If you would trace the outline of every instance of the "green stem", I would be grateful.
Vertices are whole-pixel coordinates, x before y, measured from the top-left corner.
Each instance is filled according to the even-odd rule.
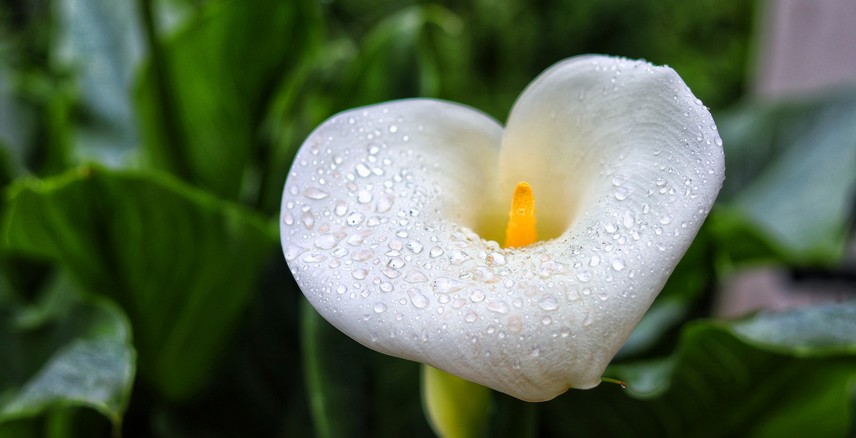
[[[480,385],[473,383],[427,365],[422,365],[422,386],[423,406],[430,424],[438,436],[445,438],[476,438],[486,436],[490,407],[490,390]]]

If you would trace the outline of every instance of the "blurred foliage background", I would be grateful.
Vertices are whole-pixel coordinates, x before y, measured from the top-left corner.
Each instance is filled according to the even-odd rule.
[[[728,176],[719,203],[665,289],[606,374],[629,382],[627,391],[610,384],[588,391],[572,391],[548,403],[530,404],[493,393],[489,436],[690,435],[776,436],[811,433],[821,436],[853,435],[856,415],[856,313],[853,258],[847,258],[846,243],[853,224],[856,147],[856,96],[852,89],[776,102],[755,100],[747,90],[756,50],[759,7],[755,2],[710,0],[523,1],[267,0],[10,0],[0,6],[0,232],[0,436],[432,436],[419,399],[419,365],[368,351],[329,326],[306,304],[288,272],[279,247],[277,217],[282,185],[296,149],[315,126],[342,109],[398,98],[425,96],[463,102],[502,120],[525,85],[552,63],[580,53],[605,53],[672,65],[714,114],[725,142]],[[758,265],[773,266],[804,289],[834,285],[843,291],[833,301],[778,313],[760,312],[736,320],[717,317],[718,292],[730,276]]]

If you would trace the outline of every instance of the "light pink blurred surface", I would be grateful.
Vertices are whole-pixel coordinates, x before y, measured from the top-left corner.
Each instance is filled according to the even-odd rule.
[[[856,84],[856,0],[768,0],[763,3],[757,58],[757,64],[754,87],[757,95],[764,97],[778,97],[784,95],[805,94],[846,84]]]
[[[756,97],[764,99],[786,98],[817,93],[843,86],[856,85],[856,0],[768,0],[762,2],[753,93]],[[737,272],[725,280],[715,305],[715,315],[726,318],[737,317],[760,310],[778,311],[828,302],[840,302],[854,297],[852,284],[812,281],[794,282],[786,271],[776,267],[760,267]],[[843,264],[856,264],[856,241],[851,240],[848,253],[844,258]]]

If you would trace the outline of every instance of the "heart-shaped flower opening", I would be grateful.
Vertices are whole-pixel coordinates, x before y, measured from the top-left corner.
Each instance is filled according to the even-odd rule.
[[[589,388],[598,384],[602,372],[652,302],[699,229],[721,186],[724,169],[721,143],[709,112],[671,69],[637,61],[591,56],[568,59],[546,71],[517,100],[504,130],[496,121],[470,108],[446,102],[423,99],[397,101],[348,111],[326,121],[303,143],[288,177],[283,197],[281,231],[285,257],[294,276],[309,301],[331,323],[362,344],[385,353],[425,363],[525,400],[548,400],[570,387]],[[538,242],[521,248],[502,248],[513,195],[521,180],[530,184],[536,200]]]

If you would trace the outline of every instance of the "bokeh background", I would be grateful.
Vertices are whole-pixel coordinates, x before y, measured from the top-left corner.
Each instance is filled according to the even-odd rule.
[[[0,4],[0,310],[0,436],[433,436],[419,397],[419,365],[370,352],[333,329],[306,304],[288,272],[279,247],[277,216],[282,184],[296,149],[315,126],[341,110],[391,99],[424,96],[463,102],[502,120],[525,85],[551,64],[576,54],[599,53],[645,59],[673,67],[714,114],[726,147],[727,179],[718,202],[691,249],[606,375],[628,382],[627,390],[607,383],[591,391],[571,391],[548,403],[532,404],[493,393],[489,433],[497,437],[632,436],[849,436],[856,433],[856,254],[853,237],[856,159],[856,9],[851,1],[623,0],[600,1],[186,0],[6,0]]]

